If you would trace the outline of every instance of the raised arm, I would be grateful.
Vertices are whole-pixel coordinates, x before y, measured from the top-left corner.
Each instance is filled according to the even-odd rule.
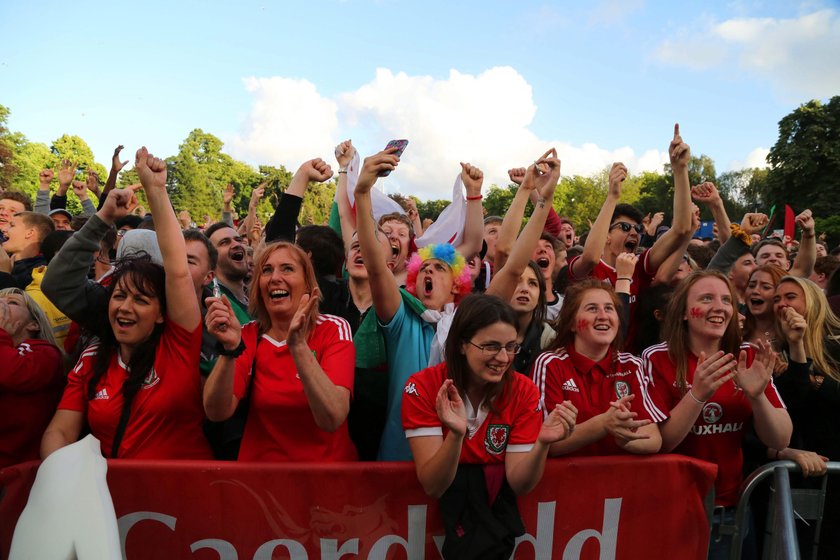
[[[774,407],[764,391],[771,382],[775,356],[769,345],[759,340],[755,357],[751,365],[747,367],[747,352],[742,350],[739,357],[736,378],[738,385],[744,392],[748,398],[753,414],[753,423],[756,433],[761,441],[768,447],[781,450],[788,447],[792,433],[792,423],[786,409]]]
[[[380,171],[395,169],[399,162],[399,157],[394,154],[397,148],[391,148],[365,159],[355,190],[357,232],[364,264],[367,269],[374,308],[378,319],[383,323],[388,324],[400,308],[402,298],[394,276],[387,266],[385,256],[377,239],[377,228],[373,215],[371,196],[370,191],[373,187]]]
[[[483,172],[478,168],[467,163],[461,163],[462,170],[461,177],[466,189],[467,211],[465,219],[463,242],[456,248],[466,259],[470,259],[481,252],[483,236],[483,206],[481,200],[481,189],[483,181]]]
[[[250,238],[251,232],[257,220],[257,207],[265,192],[265,185],[264,183],[253,189],[249,203],[248,213],[244,221],[245,235]]]
[[[623,163],[614,163],[609,173],[609,187],[606,200],[590,230],[581,255],[570,266],[570,273],[574,278],[581,279],[588,276],[601,259],[607,239],[612,216],[621,194],[621,183],[627,178],[627,169]]]
[[[708,181],[691,188],[691,195],[695,202],[707,205],[712,213],[713,219],[717,227],[717,237],[722,245],[730,238],[730,220],[726,212],[722,199],[716,186],[711,182]]]
[[[338,194],[337,199],[337,204],[340,220],[342,237],[346,254],[353,242],[352,238],[356,228],[356,220],[351,208],[347,194],[347,190],[349,187],[348,172],[348,168],[353,160],[355,153],[355,149],[352,144],[351,140],[346,140],[335,147],[335,154],[339,167],[337,185]]]
[[[110,191],[115,188],[119,172],[128,164],[128,160],[121,162],[120,159],[120,152],[124,149],[124,145],[118,145],[115,149],[112,156],[112,165],[103,190],[99,198],[99,208],[101,209],[104,203],[104,201]]]
[[[126,189],[114,189],[107,197],[101,209],[86,222],[84,226],[69,239],[55,256],[48,267],[41,284],[42,291],[64,314],[81,325],[100,335],[103,329],[108,327],[106,318],[107,302],[106,289],[99,284],[87,279],[88,272],[94,261],[94,253],[100,249],[100,242],[116,220],[130,214],[137,205],[136,191],[141,185],[134,185]]]
[[[526,168],[514,168],[507,171],[510,179],[519,186],[510,205],[505,213],[495,246],[494,265],[497,271],[501,270],[510,255],[519,233],[522,228],[522,222],[527,204],[531,194],[535,188],[534,180],[525,180],[527,172]]]
[[[810,210],[806,209],[796,217],[795,222],[802,230],[802,234],[798,253],[789,274],[804,278],[809,278],[813,273],[814,266],[816,259],[816,244],[815,223]]]
[[[494,274],[486,293],[496,295],[506,301],[510,301],[518,281],[533,253],[544,227],[561,171],[561,161],[555,156],[541,158],[528,168],[525,178],[520,188],[530,192],[532,190],[539,194],[531,217],[514,245],[510,255],[501,270]],[[549,171],[542,173],[538,172],[538,165],[546,166]]]
[[[689,146],[683,142],[679,130],[679,124],[675,124],[674,131],[674,136],[669,147],[669,155],[673,171],[675,188],[674,192],[673,213],[673,221],[670,229],[654,243],[647,256],[647,262],[651,271],[656,271],[664,263],[668,256],[678,251],[680,246],[689,241],[692,234],[691,225],[691,197],[688,170],[691,155]],[[665,278],[661,280],[667,282],[671,278]]]
[[[49,214],[50,208],[49,209],[50,186],[54,176],[54,172],[50,169],[46,168],[39,173],[39,189],[36,196],[36,201],[35,212],[43,214]]]
[[[146,194],[155,223],[156,236],[161,253],[165,270],[166,296],[168,302],[167,311],[168,318],[186,330],[192,331],[199,325],[201,318],[198,302],[187,262],[185,241],[173,208],[170,203],[166,188],[167,169],[165,161],[154,157],[143,147],[136,152],[135,167]]]
[[[281,240],[294,241],[296,237],[296,229],[297,219],[305,192],[309,182],[321,182],[329,180],[333,175],[331,167],[319,157],[305,162],[299,167],[286,190],[282,195],[275,212],[266,227],[266,242]]]

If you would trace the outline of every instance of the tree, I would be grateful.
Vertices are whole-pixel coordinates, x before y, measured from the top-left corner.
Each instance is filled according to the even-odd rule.
[[[9,129],[6,127],[10,110],[4,106],[0,104],[0,192],[7,190],[11,187],[13,178],[17,171],[13,164],[13,145],[9,138]]]
[[[840,213],[840,197],[829,195],[838,192],[838,178],[840,174],[840,96],[834,96],[825,106],[817,99],[802,105],[779,121],[779,139],[770,151],[767,160],[772,165],[767,177],[769,202],[773,204],[790,204],[797,212],[809,207],[817,217],[825,217]]]
[[[167,187],[174,207],[178,210],[187,209],[195,219],[206,215],[219,219],[223,208],[222,192],[228,183],[233,183],[235,191],[234,209],[241,217],[246,213],[252,190],[261,182],[262,176],[248,165],[237,161],[221,151],[223,144],[220,139],[199,129],[194,129],[179,147],[179,153],[166,159],[169,168]]]

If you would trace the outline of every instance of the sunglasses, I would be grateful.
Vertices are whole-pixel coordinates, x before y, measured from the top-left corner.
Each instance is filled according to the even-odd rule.
[[[619,228],[625,233],[629,233],[631,230],[635,230],[638,234],[642,234],[644,229],[641,224],[633,224],[626,222],[617,222],[612,224],[609,229],[611,230]]]

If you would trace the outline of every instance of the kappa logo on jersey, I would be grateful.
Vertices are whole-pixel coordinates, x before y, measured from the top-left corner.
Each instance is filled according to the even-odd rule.
[[[153,367],[144,379],[142,384],[141,389],[148,389],[154,386],[159,383],[160,379],[157,375],[155,370]]]
[[[414,382],[410,382],[405,386],[404,391],[405,393],[411,395],[419,396],[419,394],[416,388],[416,386]]]
[[[580,392],[580,391],[575,382],[574,379],[569,379],[563,383],[561,389],[565,391]]]
[[[485,440],[485,447],[488,453],[495,455],[501,454],[506,448],[510,431],[510,426],[505,424],[490,424],[487,429]]]
[[[106,388],[103,388],[96,393],[92,400],[106,400],[110,398]]]
[[[617,381],[614,386],[617,397],[620,398],[626,397],[630,395],[630,387],[626,382],[622,381]]]
[[[722,407],[718,403],[710,402],[705,405],[702,412],[703,418],[706,423],[711,424],[715,423],[720,420],[723,414]]]
[[[22,342],[18,347],[18,352],[19,356],[23,356],[26,353],[31,353],[33,352],[31,347],[28,343],[24,342]]]

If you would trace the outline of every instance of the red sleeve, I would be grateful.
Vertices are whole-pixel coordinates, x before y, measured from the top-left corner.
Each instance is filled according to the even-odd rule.
[[[352,394],[354,382],[355,366],[355,348],[352,341],[352,335],[349,323],[340,317],[330,316],[321,316],[322,322],[316,328],[323,330],[325,336],[319,340],[319,350],[316,354],[317,361],[328,378],[337,386],[347,388]]]
[[[68,373],[68,381],[61,400],[57,408],[81,412],[85,412],[87,407],[87,381],[92,370],[98,346],[94,345],[85,349],[82,353],[79,360],[72,370]]]
[[[524,376],[517,375],[517,386],[512,388],[517,392],[515,404],[517,408],[512,424],[509,445],[529,445],[536,442],[543,420],[543,415],[539,409],[539,394],[536,386]],[[509,446],[507,451],[512,451]]]
[[[659,268],[651,269],[648,257],[649,257],[650,249],[646,249],[640,256],[635,266],[634,275],[638,278],[634,278],[634,281],[644,279],[649,281],[653,279]]]
[[[242,327],[241,336],[243,341],[245,341],[245,351],[235,359],[234,386],[234,395],[240,400],[244,398],[247,394],[250,383],[251,370],[254,363],[254,359],[257,348],[257,322],[250,322]]]
[[[544,232],[546,232],[554,236],[554,237],[558,237],[560,233],[562,223],[560,218],[556,211],[551,207],[548,214],[544,228]]]
[[[431,376],[427,372],[431,370],[425,370],[411,376],[406,383],[402,400],[402,420],[403,428],[407,431],[428,428],[442,430],[442,424],[437,414],[435,403],[440,388],[429,382]]]
[[[581,280],[575,276],[573,272],[573,263],[580,258],[580,255],[577,255],[567,262],[567,276],[569,281]]]
[[[55,378],[58,371],[60,360],[60,353],[57,347],[39,340],[27,340],[15,347],[11,338],[5,330],[0,328],[0,385],[0,389],[18,392],[31,392],[40,390],[55,382]]]

